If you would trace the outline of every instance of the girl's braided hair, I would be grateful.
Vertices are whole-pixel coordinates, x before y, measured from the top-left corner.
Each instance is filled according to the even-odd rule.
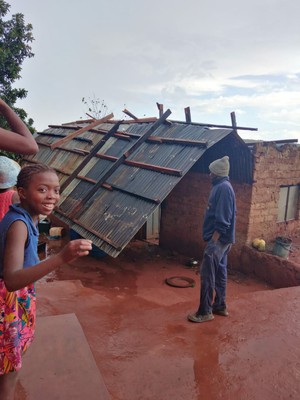
[[[20,170],[17,180],[16,187],[18,188],[20,187],[27,188],[32,177],[33,176],[40,173],[47,172],[51,172],[56,174],[56,171],[52,168],[46,165],[42,164],[34,164],[30,165],[27,165]]]

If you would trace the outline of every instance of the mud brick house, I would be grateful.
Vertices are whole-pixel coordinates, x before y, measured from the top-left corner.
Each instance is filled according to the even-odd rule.
[[[45,163],[54,168],[59,175],[62,191],[61,199],[54,212],[54,219],[69,227],[81,236],[91,239],[96,246],[115,258],[137,234],[147,238],[147,230],[142,228],[155,216],[159,230],[159,245],[190,256],[200,256],[204,245],[201,238],[202,220],[210,187],[208,168],[210,162],[225,155],[230,156],[231,166],[230,177],[236,193],[238,210],[237,227],[237,244],[231,256],[238,264],[239,250],[257,235],[271,241],[276,235],[291,233],[299,228],[298,184],[300,179],[299,147],[295,144],[279,145],[268,143],[247,144],[237,135],[237,130],[249,128],[210,125],[168,120],[171,110],[160,113],[160,117],[139,119],[133,115],[131,120],[114,121],[111,114],[100,120],[76,121],[61,125],[50,125],[45,131],[35,134],[40,150],[37,155],[26,157],[26,163]]]
[[[252,169],[252,181],[246,182],[239,182],[235,176],[236,160],[235,156],[231,158],[231,181],[236,194],[237,204],[237,211],[236,244],[230,254],[230,261],[233,266],[238,266],[240,253],[244,245],[249,245],[255,237],[266,239],[268,247],[272,246],[274,239],[278,236],[291,236],[300,230],[299,212],[300,154],[300,146],[295,143],[279,142],[260,142],[249,144],[248,147],[253,158],[247,168]],[[203,172],[202,166],[209,164],[210,160],[229,153],[220,142],[209,151],[199,160],[174,189],[163,204],[162,209],[160,237],[161,245],[189,255],[201,256],[205,244],[201,240],[201,229],[208,196],[211,186],[208,175]]]

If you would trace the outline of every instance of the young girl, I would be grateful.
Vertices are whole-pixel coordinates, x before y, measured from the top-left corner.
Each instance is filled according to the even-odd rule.
[[[17,191],[13,190],[13,186],[15,186],[19,172],[21,168],[19,164],[13,160],[9,158],[4,156],[0,156],[0,222],[9,209],[9,206],[19,202],[19,197]]]
[[[23,354],[32,342],[35,328],[35,293],[34,282],[60,266],[78,257],[87,255],[92,248],[91,240],[80,239],[71,241],[57,254],[41,262],[38,257],[37,251],[38,237],[37,223],[39,214],[47,215],[51,213],[59,199],[59,182],[56,172],[47,166],[41,164],[25,166],[19,173],[16,185],[20,199],[20,204],[13,205],[0,223],[0,399],[13,399],[16,380],[16,373],[21,367]]]
[[[38,151],[38,146],[28,128],[16,113],[0,98],[0,113],[5,119],[8,123],[11,128],[11,131],[1,128],[0,129],[0,149],[3,150],[20,154],[36,154]]]

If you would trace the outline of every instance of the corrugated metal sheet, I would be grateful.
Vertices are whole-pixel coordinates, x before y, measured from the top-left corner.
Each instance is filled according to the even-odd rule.
[[[211,129],[193,124],[171,123],[163,123],[142,143],[131,153],[131,149],[158,123],[121,123],[116,134],[106,140],[105,133],[111,129],[113,125],[107,122],[94,129],[88,131],[52,150],[51,145],[78,129],[78,124],[73,126],[52,126],[35,136],[41,148],[38,154],[27,158],[28,162],[41,162],[51,166],[57,170],[62,184],[69,178],[70,174],[83,163],[86,164],[63,190],[61,200],[53,213],[60,219],[81,235],[92,240],[95,245],[113,257],[117,256],[143,225],[148,218],[182,178],[207,151],[218,143],[228,138],[241,153],[245,152],[246,158],[250,152],[234,131],[227,129]],[[102,139],[103,145],[92,158],[86,163],[87,158],[92,150]],[[245,163],[249,163],[250,157]]]

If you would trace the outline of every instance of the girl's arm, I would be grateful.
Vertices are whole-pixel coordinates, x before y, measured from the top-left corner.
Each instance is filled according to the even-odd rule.
[[[31,267],[23,268],[24,250],[27,238],[27,228],[23,221],[16,221],[10,227],[7,234],[4,261],[4,281],[8,291],[15,291],[25,287],[29,284],[38,280],[63,264],[79,257],[87,255],[92,248],[92,243],[90,240],[82,239],[71,241],[57,254]]]
[[[0,128],[0,148],[3,150],[26,155],[35,154],[39,151],[38,146],[31,133],[27,127],[17,114],[0,98],[0,112],[6,120],[11,127],[12,131]]]

